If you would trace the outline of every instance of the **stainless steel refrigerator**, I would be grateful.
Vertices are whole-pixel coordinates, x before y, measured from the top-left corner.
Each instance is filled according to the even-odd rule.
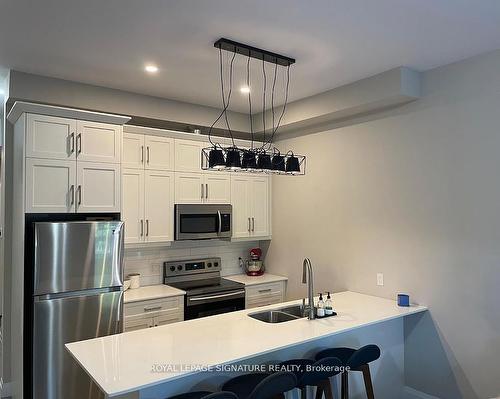
[[[65,349],[64,344],[122,332],[123,286],[123,266],[124,224],[118,221],[76,221],[74,222],[43,222],[34,224],[33,274],[32,389],[33,399],[81,399],[98,398],[102,395],[85,372],[78,366]]]

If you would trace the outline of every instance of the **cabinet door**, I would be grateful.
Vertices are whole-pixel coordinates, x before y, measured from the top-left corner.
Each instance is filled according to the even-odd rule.
[[[207,203],[222,204],[231,204],[231,181],[230,176],[223,172],[209,172],[204,175],[205,187],[205,192],[204,196]]]
[[[75,160],[76,120],[43,115],[27,114],[27,121],[26,144],[26,156],[30,157],[50,159],[71,160]]]
[[[234,238],[247,237],[250,235],[251,222],[250,218],[249,181],[249,177],[243,176],[231,176],[231,190],[232,212],[232,235]]]
[[[183,321],[183,317],[182,313],[178,312],[180,313],[170,313],[161,315],[154,317],[153,321],[153,325],[156,327],[164,325],[171,324],[176,322]]]
[[[138,243],[143,242],[144,236],[144,170],[134,169],[122,169],[122,199],[121,203],[122,207],[121,216],[121,220],[125,222],[125,243]]]
[[[122,168],[135,169],[144,169],[145,149],[145,141],[144,135],[138,134],[127,133],[123,133],[122,148],[122,153],[121,164]]]
[[[120,184],[121,186],[120,166],[115,164],[83,162],[78,161],[77,164],[77,188],[76,192],[77,202],[77,212],[85,213],[86,212],[120,212]]]
[[[158,242],[173,241],[174,221],[174,174],[170,172],[154,171],[145,171],[145,242]]]
[[[145,161],[145,165],[146,169],[157,170],[163,170],[174,171],[174,139],[170,138],[154,136],[145,136],[145,146],[146,150]]]
[[[124,319],[124,332],[126,332],[138,330],[153,327],[154,322],[152,317],[148,317],[144,315],[138,315],[136,316],[126,316]]]
[[[70,161],[50,160],[26,158],[26,213],[60,213],[75,212],[76,171],[76,161]]]
[[[199,173],[175,173],[175,203],[178,204],[187,203],[192,204],[199,203],[203,202],[205,196],[205,192],[204,179],[203,174]]]
[[[78,131],[76,143],[77,153],[77,157],[79,161],[88,161],[106,163],[120,163],[121,155],[121,135],[122,127],[118,125],[84,121],[77,121],[77,131]]]
[[[265,176],[260,177],[252,177],[250,186],[251,210],[250,215],[252,224],[251,229],[251,236],[270,236],[270,229],[269,204],[270,200],[269,193],[269,177]]]
[[[182,172],[201,172],[201,150],[208,145],[203,142],[193,141],[189,140],[175,139],[175,170]]]

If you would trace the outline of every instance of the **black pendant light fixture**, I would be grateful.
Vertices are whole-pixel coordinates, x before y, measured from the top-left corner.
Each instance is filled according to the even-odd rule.
[[[294,154],[291,150],[283,156],[273,143],[274,137],[279,128],[287,107],[290,78],[290,66],[295,63],[295,59],[223,38],[216,41],[213,46],[219,50],[219,64],[222,110],[209,129],[208,135],[211,146],[202,150],[203,170],[215,170],[259,172],[278,174],[297,175],[305,175],[305,156]],[[240,148],[235,144],[227,112],[231,99],[233,83],[233,65],[236,55],[246,56],[246,83],[248,99],[251,142],[250,148]],[[258,132],[262,137],[262,141],[256,141],[253,126],[252,101],[251,97],[250,66],[251,59],[256,59],[261,62],[262,70],[262,131]],[[284,71],[285,87],[284,100],[279,118],[275,118],[275,89],[279,69]],[[212,130],[222,117],[231,140],[231,145],[226,147],[214,142],[211,134]],[[266,64],[274,65],[273,73],[270,110],[266,108],[266,100],[268,94]],[[229,81],[227,94],[225,88],[223,51],[231,54],[228,77]],[[272,115],[272,128],[266,129],[266,115],[269,110]]]

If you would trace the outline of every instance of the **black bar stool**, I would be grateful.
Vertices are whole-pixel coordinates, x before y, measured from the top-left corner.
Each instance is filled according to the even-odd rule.
[[[307,387],[309,386],[316,387],[316,398],[321,399],[324,393],[326,399],[334,399],[335,397],[331,388],[329,378],[340,373],[340,367],[342,366],[342,362],[338,359],[333,357],[325,357],[316,361],[309,359],[293,359],[280,363],[280,366],[295,366],[294,373],[297,379],[297,384],[296,388],[300,389],[301,393],[301,399],[307,399]],[[307,370],[308,366],[310,366],[311,370]]]
[[[222,390],[232,392],[240,399],[276,399],[280,398],[284,399],[284,393],[296,388],[297,380],[294,374],[290,372],[278,372],[273,374],[261,373],[255,373],[243,375],[231,379],[222,385]]]
[[[191,392],[178,395],[167,399],[239,399],[234,393],[230,392],[219,392],[213,393],[206,391],[198,391],[194,392]]]
[[[376,345],[371,344],[357,349],[342,347],[338,348],[326,349],[318,353],[315,357],[317,359],[328,357],[335,357],[339,359],[344,367],[349,367],[350,371],[359,371],[363,373],[364,383],[368,399],[374,399],[374,391],[370,372],[369,363],[380,358],[380,348]],[[342,395],[342,399],[349,399],[348,376],[348,371],[344,371],[342,374],[342,382],[341,387]]]

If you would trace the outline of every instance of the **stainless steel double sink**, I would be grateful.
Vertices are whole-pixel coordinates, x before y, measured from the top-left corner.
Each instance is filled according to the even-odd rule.
[[[254,313],[247,315],[255,319],[268,323],[280,323],[299,319],[305,317],[306,313],[302,305],[293,305],[286,307],[275,309]]]

